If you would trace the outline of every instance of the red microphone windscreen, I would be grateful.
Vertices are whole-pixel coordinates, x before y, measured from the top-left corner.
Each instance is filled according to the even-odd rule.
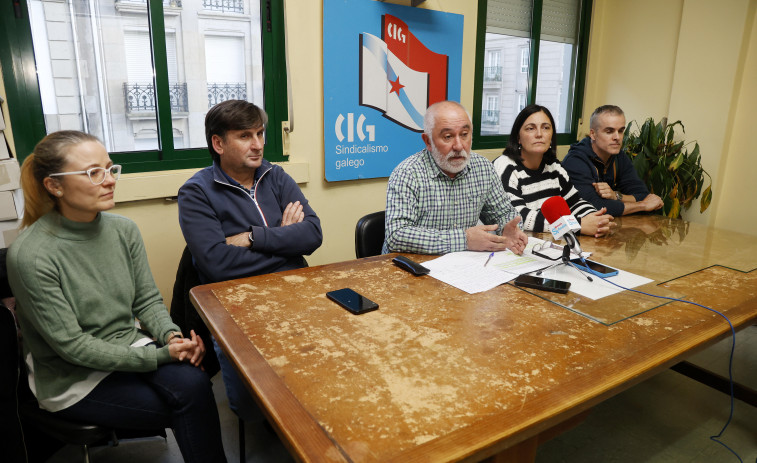
[[[541,209],[543,215],[549,224],[551,224],[558,220],[561,216],[571,215],[570,207],[562,196],[554,196],[549,198],[542,204]]]

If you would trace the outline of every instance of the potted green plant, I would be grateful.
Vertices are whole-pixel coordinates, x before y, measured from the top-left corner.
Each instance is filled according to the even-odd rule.
[[[694,147],[690,152],[687,147],[693,142],[677,141],[675,137],[675,129],[678,125],[684,134],[685,128],[680,120],[668,125],[666,117],[656,124],[653,118],[649,118],[640,126],[633,120],[627,126],[623,142],[623,147],[630,157],[639,176],[645,183],[651,192],[659,196],[664,203],[661,213],[672,218],[679,218],[682,211],[690,207],[694,199],[701,197],[700,202],[700,214],[708,208],[712,199],[712,179],[701,165],[700,151],[698,143],[694,142]],[[709,180],[708,186],[703,190],[705,174]],[[636,131],[632,131],[632,125],[636,125]]]

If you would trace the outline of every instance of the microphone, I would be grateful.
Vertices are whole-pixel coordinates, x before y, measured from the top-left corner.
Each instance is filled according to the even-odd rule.
[[[562,196],[554,196],[547,199],[541,206],[541,212],[549,224],[550,231],[555,239],[564,239],[572,251],[580,256],[582,252],[578,239],[574,232],[580,232],[581,227],[577,220],[572,214],[567,203]]]

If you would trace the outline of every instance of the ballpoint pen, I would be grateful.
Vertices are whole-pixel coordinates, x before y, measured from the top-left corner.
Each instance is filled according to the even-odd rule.
[[[487,265],[493,256],[494,254],[494,252],[491,252],[486,261],[484,265],[485,266]]]

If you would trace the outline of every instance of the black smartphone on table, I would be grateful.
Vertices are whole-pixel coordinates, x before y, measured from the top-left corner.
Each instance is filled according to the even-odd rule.
[[[604,265],[597,262],[586,259],[584,264],[579,258],[575,258],[570,261],[580,269],[585,271],[591,274],[592,272],[587,270],[587,266],[593,271],[603,277],[607,277],[614,276],[618,274],[618,270]]]
[[[567,293],[572,283],[563,281],[550,279],[528,275],[519,275],[514,281],[515,285],[529,288],[536,289],[564,294]]]
[[[349,288],[343,288],[343,289],[327,292],[326,296],[340,305],[352,313],[358,315],[378,309],[379,305]]]

